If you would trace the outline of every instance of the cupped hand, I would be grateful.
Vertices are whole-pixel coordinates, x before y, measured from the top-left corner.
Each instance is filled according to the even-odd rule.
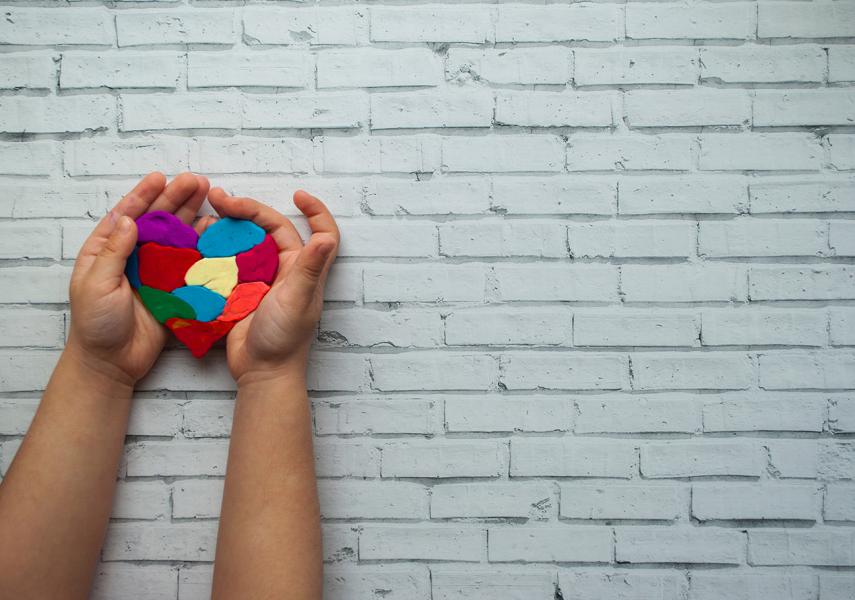
[[[167,184],[162,173],[151,173],[142,179],[98,224],[82,246],[75,263],[70,284],[71,326],[66,348],[99,369],[107,370],[109,375],[131,385],[143,377],[153,365],[167,338],[167,331],[140,302],[124,274],[125,264],[137,241],[136,218],[147,212],[159,210],[173,213],[184,223],[191,224],[209,189],[207,178],[184,172]]]
[[[305,244],[291,221],[275,210],[250,198],[229,196],[222,188],[213,188],[208,195],[209,202],[219,215],[251,220],[268,232],[279,247],[279,270],[271,287],[256,310],[232,329],[227,338],[227,358],[231,373],[238,383],[284,375],[304,376],[309,351],[322,310],[324,285],[339,244],[339,232],[333,216],[320,200],[300,189],[293,195],[294,204],[307,218],[313,234]],[[202,229],[213,221],[209,218],[202,222]]]

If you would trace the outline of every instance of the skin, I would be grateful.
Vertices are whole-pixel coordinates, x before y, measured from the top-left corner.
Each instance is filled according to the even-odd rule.
[[[302,191],[295,193],[294,202],[308,218],[314,234],[304,246],[292,224],[278,212],[250,199],[229,197],[222,189],[210,190],[206,178],[184,172],[167,185],[163,174],[153,172],[147,176],[100,221],[78,254],[70,285],[71,322],[68,339],[30,428],[0,487],[0,597],[87,599],[109,519],[134,385],[152,368],[167,338],[167,332],[143,307],[123,274],[125,262],[137,241],[134,219],[148,211],[166,210],[190,225],[206,196],[220,215],[251,219],[270,233],[280,247],[280,270],[275,283],[254,314],[236,326],[227,338],[228,365],[239,386],[215,569],[214,598],[321,598],[320,532],[305,379],[308,352],[321,309],[324,284],[340,238],[334,220],[321,201]],[[194,227],[201,233],[215,218],[204,216]]]

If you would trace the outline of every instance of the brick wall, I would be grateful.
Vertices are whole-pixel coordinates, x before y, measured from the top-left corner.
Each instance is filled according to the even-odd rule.
[[[344,240],[329,287],[310,375],[330,599],[441,600],[477,599],[844,600],[855,590],[855,57],[855,4],[844,0],[745,2],[358,3],[321,0],[315,3],[223,2],[8,3],[0,22],[0,472],[14,456],[68,327],[66,284],[73,258],[95,219],[146,170],[203,172],[218,184],[294,214],[289,195],[299,185],[325,198],[340,220]],[[234,389],[220,352],[201,364],[172,347],[139,387],[95,599],[207,599]]]

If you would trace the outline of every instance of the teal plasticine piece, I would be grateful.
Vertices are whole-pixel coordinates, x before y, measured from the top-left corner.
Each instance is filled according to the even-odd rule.
[[[228,257],[249,250],[264,240],[265,232],[262,228],[250,221],[226,217],[209,226],[199,238],[197,245],[198,251],[205,257]]]
[[[194,310],[196,314],[196,320],[204,322],[214,321],[223,311],[225,307],[226,299],[220,295],[203,286],[192,285],[180,287],[172,291],[171,293],[190,305]]]
[[[136,246],[126,261],[125,274],[129,282],[133,289],[138,289],[141,285],[139,274],[139,260]]]

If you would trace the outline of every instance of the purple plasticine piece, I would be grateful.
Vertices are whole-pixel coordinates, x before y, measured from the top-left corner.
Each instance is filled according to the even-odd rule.
[[[198,235],[193,228],[185,224],[172,214],[164,211],[153,211],[140,216],[136,221],[138,232],[138,244],[149,242],[155,242],[162,245],[183,248],[196,248]]]

